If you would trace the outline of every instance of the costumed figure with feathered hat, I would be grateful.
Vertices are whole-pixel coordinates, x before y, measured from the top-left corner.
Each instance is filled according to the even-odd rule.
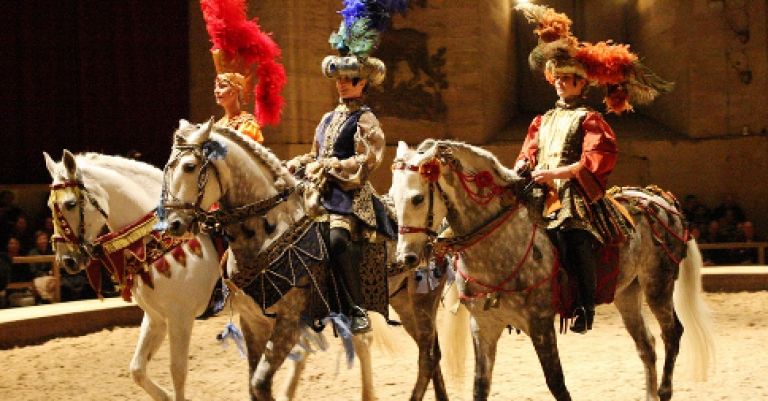
[[[259,142],[263,142],[261,126],[278,124],[283,103],[281,92],[286,82],[285,71],[282,65],[277,62],[282,51],[269,35],[261,30],[256,20],[247,20],[246,15],[246,0],[201,0],[201,6],[207,30],[213,44],[211,51],[216,71],[214,95],[217,104],[224,109],[224,116],[215,123],[237,130]],[[254,114],[247,112],[245,105],[254,100]]]
[[[581,42],[570,33],[571,21],[567,16],[547,7],[528,3],[515,6],[529,21],[537,25],[535,31],[540,41],[529,57],[530,68],[543,72],[547,80],[554,86],[559,98],[554,108],[535,118],[530,126],[515,167],[520,175],[528,175],[538,185],[531,193],[533,200],[543,207],[542,215],[549,235],[557,246],[563,265],[577,279],[576,318],[571,328],[574,332],[585,333],[593,327],[598,251],[601,244],[613,242],[628,232],[607,232],[599,221],[610,221],[614,203],[605,199],[606,180],[616,164],[618,153],[616,135],[600,114],[584,104],[586,89],[593,85],[606,91],[605,102],[608,112],[617,114],[632,110],[632,104],[649,104],[657,95],[670,91],[673,85],[662,80],[639,62],[638,57],[629,50],[629,46],[610,42],[589,43]]]
[[[339,30],[331,34],[329,43],[340,54],[327,56],[321,63],[323,76],[335,80],[339,101],[337,107],[324,115],[316,129],[311,153],[296,157],[287,164],[292,171],[303,171],[314,187],[304,192],[309,208],[330,215],[330,260],[336,277],[340,278],[340,312],[350,317],[352,331],[357,333],[369,330],[370,326],[366,311],[362,307],[363,294],[353,243],[359,239],[369,239],[378,235],[392,237],[396,235],[390,218],[369,180],[370,175],[381,163],[385,146],[385,135],[375,115],[365,103],[365,95],[369,87],[381,85],[387,69],[382,61],[369,55],[378,46],[380,33],[386,28],[393,13],[406,11],[406,0],[343,0],[342,20]]]
[[[281,94],[286,82],[286,74],[283,66],[277,61],[281,55],[281,50],[269,34],[263,32],[255,19],[249,21],[246,16],[246,0],[201,0],[200,4],[206,26],[212,45],[211,52],[216,72],[214,94],[216,102],[224,111],[224,116],[216,121],[216,125],[231,128],[260,143],[264,141],[261,127],[278,124],[284,100]],[[224,287],[220,278],[215,287],[209,306],[200,318],[207,318],[220,312],[224,305]],[[227,247],[226,237],[215,231],[210,233],[218,248],[223,249]],[[254,101],[254,114],[246,112],[246,104]],[[210,209],[215,211],[220,206],[216,202]]]

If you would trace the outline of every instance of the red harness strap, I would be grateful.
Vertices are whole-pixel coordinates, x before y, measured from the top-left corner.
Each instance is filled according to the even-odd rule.
[[[459,295],[461,300],[472,300],[484,297],[492,293],[529,293],[555,278],[559,268],[559,264],[556,257],[551,274],[543,279],[521,290],[509,289],[503,288],[510,282],[517,277],[520,271],[529,257],[534,245],[538,226],[534,225],[528,246],[524,254],[510,274],[497,285],[490,285],[482,282],[476,279],[464,272],[459,268],[458,261],[462,254],[462,251],[457,252],[454,261],[454,270],[466,281],[479,285],[488,290],[479,292],[471,296],[463,294]]]

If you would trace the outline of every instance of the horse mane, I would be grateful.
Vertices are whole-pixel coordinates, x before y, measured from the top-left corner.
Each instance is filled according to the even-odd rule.
[[[280,186],[278,182],[281,178],[285,186],[296,187],[296,181],[292,174],[283,166],[282,161],[267,148],[259,143],[235,130],[227,127],[223,127],[215,126],[213,132],[226,138],[236,144],[261,161],[270,171],[275,181],[276,186]]]
[[[511,182],[520,177],[510,169],[503,165],[494,154],[483,148],[460,141],[428,139],[419,144],[416,151],[422,153],[435,149],[439,146],[444,146],[452,148],[457,148],[471,153],[489,162],[494,170],[505,182]]]
[[[130,175],[141,184],[143,180],[152,180],[151,185],[157,185],[158,182],[162,182],[162,171],[153,165],[132,159],[116,156],[108,155],[92,152],[88,152],[75,155],[78,169],[88,176],[88,167],[94,167],[121,174]]]
[[[162,174],[162,170],[150,164],[133,159],[126,158],[118,156],[109,155],[92,152],[87,152],[75,155],[79,166],[81,161],[87,164],[94,164],[101,167],[118,169],[121,171],[127,171],[141,175],[145,175],[149,176]]]

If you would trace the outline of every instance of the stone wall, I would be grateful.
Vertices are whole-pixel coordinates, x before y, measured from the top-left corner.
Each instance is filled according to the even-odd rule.
[[[630,44],[648,66],[664,78],[677,82],[674,93],[659,98],[653,105],[636,107],[637,113],[614,120],[622,154],[610,184],[633,185],[657,184],[681,196],[695,194],[714,208],[726,193],[735,194],[763,234],[768,234],[767,172],[768,136],[762,135],[768,125],[768,54],[766,50],[766,2],[739,0],[633,0],[620,2],[553,0],[547,2],[574,19],[574,31],[583,41],[613,40]],[[527,54],[535,44],[532,27],[513,11],[510,0],[412,0],[413,5],[406,16],[396,16],[386,44],[397,51],[388,53],[383,47],[378,56],[390,59],[390,81],[386,83],[398,101],[381,103],[387,96],[372,90],[370,97],[391,145],[402,139],[413,145],[428,137],[457,139],[487,147],[509,164],[516,155],[531,115],[547,109],[555,100],[553,89],[539,76],[528,71]],[[326,38],[341,20],[336,13],[341,1],[315,2],[309,8],[307,0],[261,0],[251,2],[250,15],[257,15],[264,30],[274,32],[274,37],[281,46],[289,80],[285,92],[286,106],[280,127],[266,129],[267,143],[282,159],[308,151],[318,120],[336,103],[333,83],[320,75],[319,63],[325,55],[331,54]],[[220,112],[212,99],[213,66],[197,0],[190,1],[191,119],[198,122]],[[383,165],[372,177],[379,191],[386,191],[391,178],[388,167],[395,150],[388,148]],[[749,40],[743,43],[738,33],[749,27]],[[747,70],[752,72],[749,83],[742,82]],[[601,109],[599,95],[593,106]]]
[[[677,82],[675,91],[646,110],[649,115],[692,138],[702,138],[745,133],[765,133],[768,126],[768,111],[765,107],[768,87],[768,55],[766,47],[766,2],[741,0],[688,0],[684,1],[634,0],[628,5],[632,23],[628,25],[629,37],[633,46],[656,71]]]

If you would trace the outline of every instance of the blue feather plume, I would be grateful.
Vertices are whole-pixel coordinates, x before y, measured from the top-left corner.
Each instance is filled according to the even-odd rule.
[[[344,18],[338,31],[333,33],[329,40],[333,48],[337,50],[344,55],[350,52],[359,57],[367,57],[378,44],[380,34],[388,28],[392,15],[397,12],[404,13],[408,6],[408,0],[343,0],[344,9],[339,12]]]

